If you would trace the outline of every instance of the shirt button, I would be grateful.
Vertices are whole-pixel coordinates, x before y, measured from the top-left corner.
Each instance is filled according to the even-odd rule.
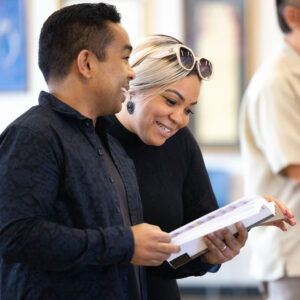
[[[89,127],[90,126],[90,122],[88,121],[86,121],[85,124],[86,127]]]
[[[109,178],[109,179],[112,184],[114,181],[112,177]]]
[[[103,154],[103,150],[102,152],[101,148],[98,149],[98,153],[101,157]]]

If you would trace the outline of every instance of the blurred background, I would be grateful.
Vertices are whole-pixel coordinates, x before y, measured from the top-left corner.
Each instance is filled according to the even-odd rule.
[[[242,168],[240,158],[238,136],[238,118],[241,99],[250,78],[261,63],[271,54],[281,38],[275,14],[275,0],[111,0],[103,2],[114,4],[122,16],[122,23],[128,32],[133,46],[145,35],[156,33],[171,35],[181,40],[193,49],[197,56],[209,58],[213,62],[214,75],[211,80],[202,84],[199,103],[190,125],[201,147],[217,199],[221,206],[243,196]],[[48,90],[37,64],[38,40],[41,27],[46,18],[54,11],[66,5],[83,2],[100,2],[98,1],[48,0],[0,0],[0,134],[7,125],[30,107],[37,104],[39,90]],[[257,284],[248,272],[249,258],[249,251],[246,245],[240,255],[230,262],[224,264],[217,274],[208,274],[202,277],[190,277],[179,281],[183,300],[202,299],[261,299],[258,292]]]

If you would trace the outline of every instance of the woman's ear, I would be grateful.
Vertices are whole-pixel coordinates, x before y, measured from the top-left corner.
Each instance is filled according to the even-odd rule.
[[[80,51],[77,57],[76,62],[78,70],[81,75],[86,78],[90,78],[91,76],[91,71],[92,57],[92,53],[89,51],[85,49]]]
[[[129,99],[130,99],[134,97],[135,97],[136,93],[137,92],[132,92],[134,91],[128,93]]]

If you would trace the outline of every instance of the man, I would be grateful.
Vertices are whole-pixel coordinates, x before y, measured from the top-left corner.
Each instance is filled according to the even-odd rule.
[[[300,257],[299,253],[300,241],[300,156],[300,0],[276,0],[279,23],[284,35],[284,44],[276,54],[258,70],[251,82],[244,96],[241,117],[241,148],[245,171],[246,193],[253,193],[271,195],[283,201],[292,211],[298,224],[292,228],[285,234],[273,228],[258,228],[250,241],[253,255],[251,265],[251,270],[254,276],[264,284],[266,298],[272,300],[299,300],[300,272]]]
[[[118,112],[125,98],[124,94],[135,74],[128,64],[131,47],[127,33],[119,23],[121,18],[113,6],[101,3],[73,5],[53,13],[44,24],[41,32],[39,46],[39,65],[51,93],[41,92],[38,106],[33,107],[8,126],[0,137],[0,279],[0,298],[9,300],[26,299],[61,299],[65,300],[84,299],[146,299],[143,273],[136,265],[159,265],[172,253],[179,251],[179,247],[170,243],[170,236],[155,226],[142,223],[141,206],[133,164],[115,140],[105,133],[109,123],[104,116]]]

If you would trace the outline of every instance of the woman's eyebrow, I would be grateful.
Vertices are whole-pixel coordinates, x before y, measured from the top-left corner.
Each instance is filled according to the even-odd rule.
[[[180,100],[184,102],[185,100],[185,99],[178,91],[171,89],[167,89],[166,91],[174,93],[180,98]]]
[[[185,100],[185,98],[176,90],[171,89],[167,89],[166,91],[171,92],[177,95],[181,100],[183,103]],[[191,103],[189,104],[191,105],[195,105],[199,102],[196,101]]]

